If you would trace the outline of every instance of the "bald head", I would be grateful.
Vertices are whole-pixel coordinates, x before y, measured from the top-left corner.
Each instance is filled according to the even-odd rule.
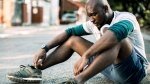
[[[87,8],[89,11],[92,10],[99,9],[103,9],[107,11],[111,10],[110,5],[109,5],[107,0],[87,0],[86,6],[86,10]],[[89,10],[89,9],[90,9],[91,10]]]
[[[87,0],[86,6],[87,5],[91,5],[92,6],[97,5],[102,6],[109,5],[107,0]]]
[[[110,21],[113,15],[113,13],[109,5],[107,0],[88,0],[86,4],[86,10],[87,14],[89,17],[91,21],[92,22],[98,27],[100,27],[106,23],[108,23],[108,21]]]

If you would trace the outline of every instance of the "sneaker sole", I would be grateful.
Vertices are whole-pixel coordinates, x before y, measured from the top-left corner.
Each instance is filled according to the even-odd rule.
[[[25,83],[38,83],[42,81],[42,78],[19,78],[12,76],[7,76],[8,79],[14,82]]]

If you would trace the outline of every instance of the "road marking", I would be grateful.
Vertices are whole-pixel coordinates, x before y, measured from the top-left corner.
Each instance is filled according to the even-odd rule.
[[[20,56],[16,56],[6,57],[1,57],[0,60],[10,60],[11,58],[11,60],[15,59],[19,59],[32,58],[34,56],[32,55],[18,55]]]
[[[14,69],[19,67],[15,65],[2,64],[0,64],[0,69]]]

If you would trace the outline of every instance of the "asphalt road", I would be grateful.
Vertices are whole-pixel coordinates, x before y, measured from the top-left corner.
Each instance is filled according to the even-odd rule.
[[[14,84],[6,78],[6,74],[9,72],[16,71],[19,67],[19,65],[25,65],[32,64],[33,57],[36,52],[46,43],[58,34],[68,26],[54,26],[56,27],[52,27],[38,28],[36,27],[30,30],[31,29],[19,29],[8,31],[10,30],[6,30],[5,33],[2,32],[0,36],[0,84]],[[43,71],[43,82],[42,80],[41,84],[56,84],[64,81],[70,78],[73,78],[73,70],[72,72],[73,65],[75,62],[75,60],[79,58],[78,54],[74,53],[72,57],[67,61],[58,65],[56,65]],[[89,84],[101,84],[99,83],[106,84],[113,84],[113,83],[100,74],[98,74],[98,75],[94,77],[87,82]],[[150,62],[150,42],[149,40],[145,40],[145,44],[147,56],[148,56]],[[94,40],[93,36],[84,37],[87,39],[92,39],[92,41]],[[15,84],[17,84],[16,82]]]

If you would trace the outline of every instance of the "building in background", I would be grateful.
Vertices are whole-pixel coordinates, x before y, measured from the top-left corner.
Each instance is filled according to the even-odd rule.
[[[15,26],[19,25],[23,25],[22,24],[24,21],[23,15],[27,14],[24,12],[24,10],[23,6],[25,6],[24,3],[24,1],[22,0],[16,0],[11,4],[13,5],[13,9],[9,10],[12,11],[13,11],[11,18],[11,25]],[[3,16],[8,17],[6,15]]]
[[[36,24],[49,25],[50,23],[50,16],[51,14],[50,13],[51,3],[47,1],[41,0],[25,0],[25,2],[23,4],[23,9],[22,10],[24,11],[22,16],[24,17],[22,19],[24,20],[23,25],[29,25]]]
[[[14,4],[14,0],[8,0],[10,1],[6,0],[0,0],[0,7],[1,5],[0,10],[0,24],[8,25],[6,26],[9,27],[11,26],[11,22],[14,11],[13,12],[14,6],[13,2]]]
[[[4,23],[3,22],[3,13],[2,15],[3,11],[2,13],[3,9],[3,0],[0,0],[0,24]]]
[[[86,16],[87,18],[85,10],[85,2],[82,2],[82,0],[60,0],[60,10],[59,15],[60,23],[64,23],[63,20],[63,15],[64,17],[67,13],[69,15],[70,13],[70,18],[72,18],[73,18],[74,15],[76,15],[77,21],[76,19],[77,24],[81,24],[79,23],[86,21]],[[70,22],[72,22],[72,20],[70,19]]]
[[[46,14],[48,13],[43,13],[43,6],[45,6],[44,0],[0,0],[0,24],[2,24],[7,27],[19,25],[25,25],[38,24],[42,24],[44,20],[42,19],[44,19],[43,16],[46,16],[42,14]],[[50,9],[51,8],[47,8],[45,9]],[[48,10],[44,10],[46,11]]]
[[[79,21],[85,21],[85,16],[86,16],[84,12],[84,5],[83,3],[79,1],[67,0],[0,0],[0,24],[2,24],[7,27],[21,25],[30,25],[34,24],[47,25],[58,25],[62,23],[63,23],[62,20],[63,15],[67,13],[73,13],[77,15]]]

